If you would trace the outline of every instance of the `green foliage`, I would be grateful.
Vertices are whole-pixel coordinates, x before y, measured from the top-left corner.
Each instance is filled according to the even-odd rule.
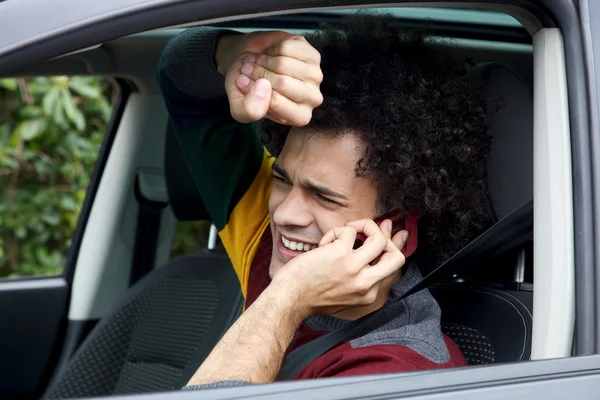
[[[62,272],[71,240],[82,206],[89,181],[113,107],[119,86],[113,79],[82,76],[72,77],[58,76],[0,80],[0,277],[39,276],[57,275]],[[172,257],[196,251],[206,246],[210,224],[198,222],[178,223],[172,249]]]
[[[201,250],[207,246],[210,227],[210,222],[204,221],[182,221],[178,223],[171,247],[171,257],[174,258],[181,255],[188,254],[192,252],[196,252]]]
[[[112,104],[118,89],[116,82],[106,78],[81,76],[75,77],[56,76],[21,79],[0,79],[0,209],[0,277],[32,275],[53,275],[62,272],[70,242],[79,215],[91,174],[112,110]]]

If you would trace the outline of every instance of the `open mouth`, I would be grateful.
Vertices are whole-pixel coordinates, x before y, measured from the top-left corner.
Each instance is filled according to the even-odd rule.
[[[289,239],[282,235],[281,236],[281,242],[285,248],[293,251],[300,252],[305,252],[316,248],[318,246],[307,243],[296,241]]]

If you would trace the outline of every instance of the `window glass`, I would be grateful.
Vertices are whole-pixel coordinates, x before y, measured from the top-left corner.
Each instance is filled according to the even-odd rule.
[[[28,276],[44,276],[60,274],[63,270],[69,245],[77,222],[91,174],[119,89],[117,82],[110,78],[86,76],[55,76],[51,77],[0,78],[0,278]]]
[[[449,8],[421,7],[392,7],[388,8],[377,8],[367,9],[375,12],[388,13],[403,19],[428,20],[442,22],[495,26],[516,27],[521,27],[521,24],[514,18],[506,13],[488,10],[482,10],[462,8],[453,9]],[[358,11],[357,9],[348,9],[344,10],[336,10],[318,11],[323,13],[340,14],[347,14]],[[358,10],[367,10],[363,8]]]
[[[178,221],[175,234],[173,240],[171,250],[171,258],[175,258],[179,256],[201,251],[207,248],[210,232],[211,223],[208,221]],[[215,251],[224,251],[222,244],[217,236]]]

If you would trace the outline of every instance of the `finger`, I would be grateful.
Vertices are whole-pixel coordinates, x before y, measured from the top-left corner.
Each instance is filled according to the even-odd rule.
[[[246,94],[242,96],[230,97],[230,110],[233,118],[241,122],[250,122],[259,120],[265,116],[269,109],[271,98],[272,90],[270,82],[264,79],[260,79],[250,84]],[[241,84],[241,78],[238,78],[236,84]]]
[[[237,88],[243,95],[247,95],[255,81],[251,79],[247,76],[243,74],[240,74],[235,81],[235,83]]]
[[[240,70],[242,74],[255,81],[262,78],[267,79],[271,84],[272,88],[280,94],[297,103],[305,103],[316,107],[322,103],[323,97],[317,85],[310,84],[287,74],[280,74],[272,71],[258,64],[244,63]]]
[[[318,246],[321,247],[328,244],[338,241],[351,249],[356,239],[357,232],[354,228],[345,226],[335,228],[325,233],[325,234],[320,241]]]
[[[379,225],[380,227],[380,229],[384,235],[386,239],[391,239],[392,226],[392,222],[390,219],[386,219]]]
[[[319,65],[309,64],[306,63],[293,57],[281,56],[271,56],[266,54],[262,54],[255,57],[251,56],[245,58],[244,62],[254,63],[267,69],[275,73],[283,75],[287,75],[303,81],[318,84],[322,83],[323,79],[323,74]]]
[[[309,124],[312,116],[313,107],[309,105],[296,103],[274,90],[271,95],[271,99],[269,109],[268,111],[276,118],[277,118],[279,123],[290,126],[302,127]]]
[[[298,37],[282,41],[266,49],[266,53],[271,56],[285,56],[294,58],[309,64],[320,65],[321,59],[320,53],[302,37]]]
[[[405,264],[405,255],[396,249],[396,251],[384,253],[377,262],[373,264],[368,268],[364,268],[361,272],[362,278],[370,282],[379,282],[391,276],[399,271]]]
[[[349,222],[345,225],[352,227],[358,231],[356,232],[362,232],[367,237],[363,245],[354,251],[356,262],[365,265],[371,262],[381,254],[386,248],[388,241],[377,224],[373,220],[367,219]]]
[[[405,247],[406,241],[408,237],[408,231],[404,230],[400,230],[402,231],[397,232],[391,240],[398,249],[401,250]]]

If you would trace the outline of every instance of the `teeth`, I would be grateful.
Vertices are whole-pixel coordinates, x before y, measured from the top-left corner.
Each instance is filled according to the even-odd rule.
[[[295,251],[308,251],[316,248],[317,246],[299,242],[291,241],[286,238],[282,236],[282,241],[285,247]]]

